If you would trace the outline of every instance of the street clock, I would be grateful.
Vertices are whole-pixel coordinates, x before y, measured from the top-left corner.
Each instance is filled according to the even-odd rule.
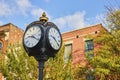
[[[39,76],[38,80],[43,80],[43,74],[44,62],[48,60],[50,56],[51,57],[55,57],[55,56],[60,49],[62,45],[62,37],[60,32],[57,26],[52,22],[46,22],[48,21],[48,17],[47,19],[45,12],[44,14],[43,12],[42,17],[40,17],[40,21],[35,21],[31,23],[27,26],[23,36],[23,46],[25,50],[28,54],[30,56],[32,56],[38,61],[39,65]]]
[[[45,59],[46,60],[50,57],[54,57],[56,54],[60,49],[62,45],[62,37],[60,32],[57,26],[52,22],[48,22],[47,23],[48,19],[45,14],[44,12],[41,18],[40,16],[40,21],[35,21],[29,24],[26,29],[23,37],[23,45],[25,49],[29,56],[34,56],[37,60],[41,60]]]
[[[46,42],[50,52],[51,52],[53,53],[49,53],[47,54],[51,56],[51,54],[53,54],[57,52],[58,52],[61,47],[62,43],[62,39],[61,34],[59,30],[55,24],[51,22],[48,22],[47,28],[48,27],[46,31]]]
[[[51,49],[55,50],[59,50],[61,46],[61,42],[62,42],[60,33],[58,29],[54,27],[50,27],[47,32],[47,38],[46,36],[48,44],[49,45]]]

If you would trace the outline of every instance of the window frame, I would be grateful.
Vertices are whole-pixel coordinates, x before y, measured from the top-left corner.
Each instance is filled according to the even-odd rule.
[[[85,45],[84,49],[85,47],[85,52],[86,56],[90,57],[90,58],[94,57],[94,44],[93,39],[89,39],[85,40]],[[92,44],[92,48],[91,46]],[[86,48],[87,46],[87,50]]]
[[[64,52],[64,62],[66,63],[72,58],[71,53],[72,55],[72,43],[68,43],[70,44],[65,44],[64,47],[65,47]],[[70,50],[68,54],[66,51],[66,46],[70,46],[71,48],[71,52]],[[68,56],[65,55],[66,53],[67,55]],[[67,57],[67,58],[66,59],[66,57]]]
[[[0,51],[2,49],[3,45],[2,41],[1,43],[0,41]]]
[[[85,40],[85,52],[88,52],[94,50],[94,44],[93,39],[88,39],[90,40]]]

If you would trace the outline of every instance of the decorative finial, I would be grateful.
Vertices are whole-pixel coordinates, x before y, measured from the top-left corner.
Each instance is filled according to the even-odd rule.
[[[41,20],[39,21],[43,21],[47,22],[48,21],[48,17],[46,17],[46,13],[44,11],[42,15],[39,19]]]

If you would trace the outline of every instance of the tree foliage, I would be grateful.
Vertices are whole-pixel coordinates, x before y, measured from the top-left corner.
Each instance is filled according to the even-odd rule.
[[[65,64],[64,57],[64,49],[62,48],[56,56],[55,58],[52,58],[48,60],[45,64],[45,74],[44,79],[47,80],[72,80],[73,76],[72,68],[71,59],[68,59],[70,60],[66,63]]]
[[[80,75],[88,76],[86,75],[90,74],[97,80],[119,80],[120,78],[120,11],[119,9],[113,10],[112,10],[108,8],[108,13],[106,18],[107,26],[109,29],[109,30],[105,32],[106,31],[100,32],[99,36],[95,37],[94,38],[94,43],[100,46],[99,47],[95,52],[94,50],[94,55],[96,55],[92,58],[88,56],[85,57],[87,57],[87,61],[88,61],[86,66],[84,68],[79,67],[78,70],[79,70],[77,74],[78,77],[82,77]],[[87,80],[95,80],[90,78]]]
[[[32,80],[30,79],[35,80],[38,78],[37,74],[38,76],[38,71],[37,67],[38,65],[34,58],[33,57],[29,58],[29,57],[22,47],[23,46],[17,45],[11,45],[7,50],[7,51],[6,55],[5,55],[1,53],[1,57],[5,56],[4,57],[4,59],[2,59],[0,66],[0,73],[1,71],[3,75],[6,79],[7,80]]]
[[[106,7],[108,11],[107,12],[106,21],[105,21],[107,25],[105,26],[108,27],[111,31],[115,31],[120,30],[120,9],[116,8],[116,9],[110,7]]]
[[[88,58],[90,64],[90,66],[91,64],[94,69],[94,76],[96,76],[96,79],[107,80],[115,80],[120,79],[120,61],[119,63],[120,59],[120,30],[117,31],[112,34],[107,32],[96,38],[95,41],[98,44],[102,44],[102,45],[100,49],[97,49],[99,50],[94,53],[97,55],[92,58]]]
[[[6,55],[5,55],[1,53],[0,56],[0,73],[1,71],[3,75],[6,79],[7,80],[37,80],[38,78],[38,63],[33,57],[29,57],[22,47],[23,46],[17,45],[12,45],[8,47]],[[72,70],[71,59],[67,62],[69,63],[64,63],[64,49],[62,48],[56,56],[55,58],[50,58],[46,63],[45,61],[44,72],[44,80],[72,80]]]

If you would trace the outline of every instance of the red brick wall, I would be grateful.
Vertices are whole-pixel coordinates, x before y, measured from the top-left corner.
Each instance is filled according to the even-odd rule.
[[[0,80],[2,80],[2,73],[0,73]]]
[[[2,26],[0,26],[0,32],[2,32],[6,35],[4,36],[1,35],[3,34],[0,34],[0,36],[1,36],[3,37],[0,37],[0,42],[1,42],[3,46],[2,47],[2,51],[5,53],[7,49],[7,46],[11,44],[21,43],[22,42],[22,38],[24,31],[19,28],[16,26],[10,23],[7,24]]]
[[[8,40],[5,39],[5,35],[4,32],[8,30],[9,32],[9,26],[10,28],[9,24],[5,24],[7,25],[0,26],[0,32],[2,32],[2,34],[0,34],[0,41],[2,44],[2,50],[4,53],[8,44]],[[4,36],[3,37],[3,35],[4,35]]]
[[[84,51],[85,49],[84,48],[85,46],[84,45],[85,43],[84,42],[86,38],[85,37],[85,36],[90,35],[94,35],[94,36],[98,35],[98,34],[103,28],[101,24],[97,24],[97,25],[90,26],[85,28],[79,29],[73,31],[67,32],[62,34],[63,42],[63,44],[70,43],[68,42],[72,42],[72,61],[73,59],[72,63],[75,64],[79,63],[84,66],[85,64],[85,60],[86,60]]]
[[[9,39],[8,41],[10,42],[7,44],[12,44],[21,43],[22,41],[22,39],[24,31],[12,24],[10,24]]]

